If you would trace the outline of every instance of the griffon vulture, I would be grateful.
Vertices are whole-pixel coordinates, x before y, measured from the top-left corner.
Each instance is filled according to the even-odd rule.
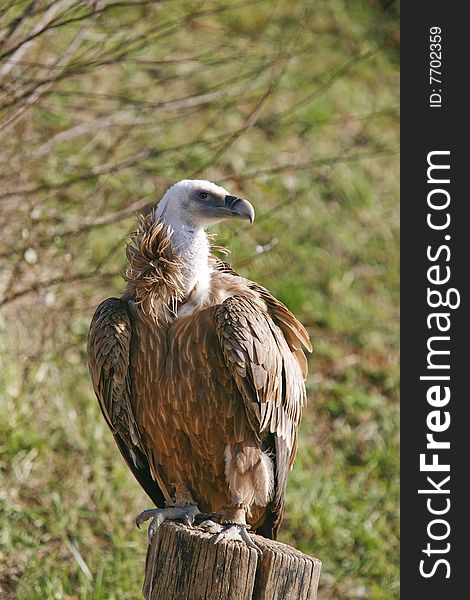
[[[137,518],[137,524],[154,517],[149,529],[150,537],[164,519],[180,519],[189,524],[206,519],[200,527],[216,534],[214,542],[224,539],[243,539],[249,546],[254,544],[246,532],[247,524],[257,533],[275,539],[282,516],[288,472],[296,454],[298,429],[305,398],[306,359],[301,346],[312,350],[307,332],[291,312],[262,286],[242,277],[212,254],[206,227],[228,219],[254,220],[254,209],[247,200],[231,195],[223,188],[205,180],[183,180],[170,187],[154,210],[143,219],[127,248],[127,290],[121,298],[109,298],[100,304],[93,317],[88,338],[88,359],[93,386],[104,417],[126,462],[157,508],[145,511]]]

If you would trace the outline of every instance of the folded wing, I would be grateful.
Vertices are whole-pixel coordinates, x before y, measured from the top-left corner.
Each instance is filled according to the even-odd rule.
[[[164,497],[162,491],[152,476],[146,449],[136,422],[129,363],[132,333],[131,320],[126,302],[116,298],[110,298],[99,305],[93,317],[88,338],[88,363],[94,390],[99,402],[103,414],[113,434],[121,453],[138,481],[157,506],[164,506]]]
[[[218,337],[226,363],[232,374],[244,400],[246,413],[253,433],[260,441],[271,435],[275,466],[275,497],[269,509],[268,517],[261,533],[270,537],[275,537],[282,515],[288,472],[296,455],[298,429],[306,396],[304,380],[307,364],[300,344],[311,348],[307,333],[303,327],[284,305],[271,296],[265,289],[253,284],[251,289],[256,290],[259,302],[248,296],[239,295],[228,298],[215,310],[214,317]]]

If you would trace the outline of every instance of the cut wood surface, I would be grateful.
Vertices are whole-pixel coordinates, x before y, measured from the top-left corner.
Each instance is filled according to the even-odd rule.
[[[213,545],[211,535],[198,529],[172,522],[164,522],[161,527],[157,539],[148,547],[143,595],[148,600],[316,600],[321,566],[321,560],[303,554],[299,551],[283,543],[271,541],[259,536],[252,536],[263,553],[262,557],[253,549],[240,542],[232,541]]]

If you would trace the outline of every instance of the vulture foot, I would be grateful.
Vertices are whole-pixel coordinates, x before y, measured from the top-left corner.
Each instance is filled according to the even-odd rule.
[[[259,554],[257,555],[262,556],[262,551],[251,538],[247,531],[247,525],[240,523],[227,523],[221,525],[212,521],[204,521],[200,526],[200,528],[211,533],[215,534],[211,540],[213,544],[217,544],[223,541],[227,541],[234,540],[243,542],[249,547],[254,549]]]
[[[213,534],[217,534],[221,532],[223,528],[223,526],[219,523],[209,518],[199,523],[198,528],[207,533]]]
[[[151,509],[145,510],[137,516],[135,521],[138,528],[140,528],[141,524],[150,519],[152,519],[148,529],[148,538],[151,543],[153,536],[157,533],[158,529],[163,522],[167,520],[181,521],[187,525],[191,525],[196,517],[200,512],[197,506],[193,504],[185,503],[181,505],[175,505],[161,509]]]

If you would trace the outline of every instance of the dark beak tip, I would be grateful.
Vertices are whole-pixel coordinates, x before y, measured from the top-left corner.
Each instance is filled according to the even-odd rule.
[[[249,220],[250,224],[254,224],[253,223],[255,219],[255,213],[253,207],[248,201],[244,200],[243,199],[244,204],[238,214],[243,218]]]
[[[255,214],[253,206],[245,199],[233,196],[226,196],[225,200],[225,204],[227,208],[232,211],[234,215],[237,215],[242,218],[249,220],[251,225],[253,223],[255,218]]]

